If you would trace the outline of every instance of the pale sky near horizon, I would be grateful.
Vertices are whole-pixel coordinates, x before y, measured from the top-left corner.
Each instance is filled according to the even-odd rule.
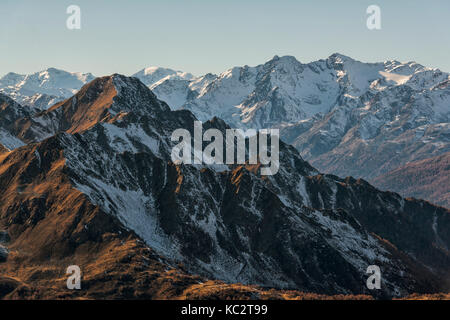
[[[302,62],[308,62],[328,57],[335,51],[365,62],[374,62],[392,59],[403,61],[413,61],[450,72],[450,0],[419,1],[415,0],[317,0],[313,1],[287,0],[268,1],[264,0],[230,0],[224,1],[202,0],[129,0],[125,1],[113,0],[0,0],[0,77],[9,72],[26,74],[53,67],[75,72],[91,72],[97,76],[118,73],[130,75],[145,67],[152,66],[161,66],[189,72],[199,76],[208,72],[219,73],[233,66],[256,65],[263,63],[276,55],[292,55]],[[382,29],[371,31],[366,28],[366,8],[372,4],[380,5]],[[66,26],[67,15],[66,10],[71,3],[81,7],[81,30],[68,30]]]

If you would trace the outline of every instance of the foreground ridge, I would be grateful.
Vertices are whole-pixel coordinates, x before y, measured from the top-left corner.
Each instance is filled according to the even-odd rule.
[[[9,234],[7,261],[0,263],[0,269],[12,289],[7,295],[56,296],[64,283],[64,265],[78,264],[86,273],[86,295],[91,297],[160,297],[164,295],[155,285],[160,281],[177,292],[166,297],[183,297],[178,290],[186,290],[196,298],[194,282],[216,279],[231,283],[243,283],[245,289],[232,291],[238,285],[224,285],[238,297],[260,297],[271,290],[261,290],[254,296],[250,294],[253,285],[326,294],[359,294],[387,297],[405,296],[416,292],[433,293],[448,288],[444,280],[448,278],[450,217],[447,209],[419,200],[401,198],[398,194],[379,191],[364,180],[321,174],[306,162],[294,148],[284,143],[280,144],[280,172],[264,179],[259,174],[260,165],[231,165],[226,167],[177,165],[170,161],[171,133],[178,128],[191,129],[196,118],[187,110],[173,111],[136,78],[113,75],[97,79],[83,87],[77,94],[44,112],[28,115],[15,121],[13,133],[27,145],[0,154],[0,184],[3,192],[0,203],[0,228]],[[379,265],[383,273],[383,288],[374,292],[366,288],[366,270],[368,265]],[[204,125],[222,130],[228,127],[224,121],[214,118]],[[167,285],[174,279],[181,281],[180,287]],[[212,295],[221,283],[213,281]],[[273,295],[282,298],[281,291],[273,291]],[[171,269],[174,277],[165,275]],[[106,279],[114,280],[105,286]],[[116,296],[113,288],[120,288]]]

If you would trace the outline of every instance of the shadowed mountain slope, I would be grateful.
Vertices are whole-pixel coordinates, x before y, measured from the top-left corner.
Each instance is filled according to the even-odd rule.
[[[364,181],[321,174],[302,159],[294,147],[280,143],[280,170],[276,175],[263,177],[259,173],[260,165],[242,165],[218,166],[174,164],[170,158],[172,132],[178,128],[192,129],[195,118],[188,110],[172,111],[137,79],[114,75],[95,80],[81,89],[76,95],[40,114],[28,116],[18,121],[16,132],[28,145],[0,155],[0,187],[5,190],[0,199],[0,229],[6,230],[10,237],[7,261],[0,265],[2,273],[29,286],[37,286],[50,295],[46,284],[55,284],[54,275],[61,271],[61,265],[79,264],[86,271],[88,291],[93,297],[100,288],[121,288],[117,297],[158,297],[157,279],[170,281],[162,273],[163,266],[175,266],[189,284],[179,287],[187,290],[194,273],[206,278],[284,289],[293,289],[324,294],[370,294],[379,297],[403,296],[415,292],[427,293],[448,290],[450,211],[423,201],[402,199],[398,194],[379,191]],[[382,290],[374,292],[366,288],[366,270],[369,265],[379,265],[383,275]],[[203,127],[225,130],[228,125],[215,117]],[[114,282],[101,287],[101,275],[110,273]],[[99,295],[114,297],[114,293],[101,291]],[[141,255],[147,250],[157,258]],[[158,269],[150,282],[152,268]],[[183,295],[179,292],[168,297]]]

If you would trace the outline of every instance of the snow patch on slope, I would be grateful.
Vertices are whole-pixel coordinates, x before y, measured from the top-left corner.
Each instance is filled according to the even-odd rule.
[[[381,71],[379,73],[388,81],[394,84],[399,85],[405,84],[411,77],[411,75],[404,75],[387,72]]]

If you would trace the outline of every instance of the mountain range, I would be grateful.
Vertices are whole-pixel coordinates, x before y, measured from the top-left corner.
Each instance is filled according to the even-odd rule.
[[[293,290],[323,294],[364,294],[379,297],[399,297],[414,293],[448,292],[449,285],[450,210],[422,200],[406,199],[393,192],[378,190],[363,179],[323,174],[302,158],[302,151],[280,141],[280,171],[274,176],[260,176],[260,165],[188,165],[173,163],[170,156],[173,145],[171,134],[175,129],[184,128],[192,132],[194,121],[203,120],[205,129],[214,128],[222,131],[241,122],[244,128],[252,123],[265,126],[280,105],[296,121],[307,115],[322,122],[325,117],[313,112],[316,105],[326,113],[325,100],[294,111],[294,104],[276,104],[276,93],[269,94],[272,77],[278,81],[288,74],[284,61],[294,61],[290,57],[274,59],[265,66],[190,79],[185,73],[160,72],[165,80],[149,90],[150,83],[117,74],[92,80],[70,97],[44,110],[20,104],[0,93],[0,126],[2,134],[0,153],[0,227],[1,236],[0,297],[51,297],[124,298],[199,297],[210,289],[223,296],[258,298],[268,294],[266,289]],[[252,82],[255,78],[259,89],[249,93],[248,104],[255,102],[247,118],[228,117],[226,105],[216,106],[226,120],[214,115],[207,120],[209,110],[203,109],[211,100],[249,90]],[[189,102],[170,108],[159,92],[182,83],[188,84]],[[65,290],[64,272],[67,265],[79,265],[83,271],[83,291],[71,293]],[[376,264],[382,271],[382,289],[374,291],[366,287],[366,268]],[[268,106],[261,102],[268,93],[272,98],[269,114],[263,110]],[[324,86],[326,95],[332,97],[333,88]],[[286,127],[281,119],[275,126]]]
[[[74,94],[85,84],[93,80],[94,76],[89,73],[74,73],[68,72],[54,68],[48,68],[46,70],[27,75],[23,75],[11,72],[0,79],[0,92],[9,96],[19,103],[25,105],[29,105],[41,109],[45,109],[62,100],[66,99]]]
[[[413,162],[439,156],[450,151],[450,75],[437,69],[430,69],[413,62],[403,63],[396,61],[387,61],[383,63],[363,63],[339,54],[334,54],[328,58],[306,64],[299,63],[294,57],[276,57],[264,64],[254,67],[243,66],[231,69],[217,76],[208,75],[182,84],[178,81],[166,80],[152,90],[163,100],[174,102],[176,107],[190,110],[203,121],[216,114],[233,126],[243,128],[280,128],[284,141],[295,146],[302,156],[321,171],[343,176],[349,175],[375,181],[379,177]],[[442,186],[435,185],[438,189],[433,198],[428,198],[426,193],[407,193],[403,195],[425,198],[444,206],[449,206]],[[390,190],[401,191],[393,184],[383,186]],[[198,88],[198,82],[205,84]]]
[[[217,75],[212,74],[196,77],[189,73],[156,67],[145,68],[133,75],[139,79],[173,110],[190,110],[199,120],[206,121],[218,116],[231,126],[241,128],[279,128],[284,141],[296,147],[302,157],[322,172],[343,176],[351,176],[363,178],[385,189],[399,192],[404,196],[423,198],[437,204],[449,207],[444,184],[434,184],[433,196],[419,188],[412,192],[411,188],[405,190],[384,177],[400,170],[410,163],[438,157],[450,151],[450,75],[437,69],[428,68],[414,62],[404,63],[392,60],[381,63],[362,63],[341,54],[333,54],[329,58],[305,64],[290,56],[278,57],[255,67],[236,67]],[[21,104],[44,110],[74,93],[93,78],[92,74],[70,73],[54,69],[26,76],[11,73],[0,79],[0,92],[7,94]],[[449,181],[448,171],[441,165],[437,174]],[[418,184],[424,183],[417,174],[415,178]],[[407,175],[412,172],[404,169],[402,174]]]

